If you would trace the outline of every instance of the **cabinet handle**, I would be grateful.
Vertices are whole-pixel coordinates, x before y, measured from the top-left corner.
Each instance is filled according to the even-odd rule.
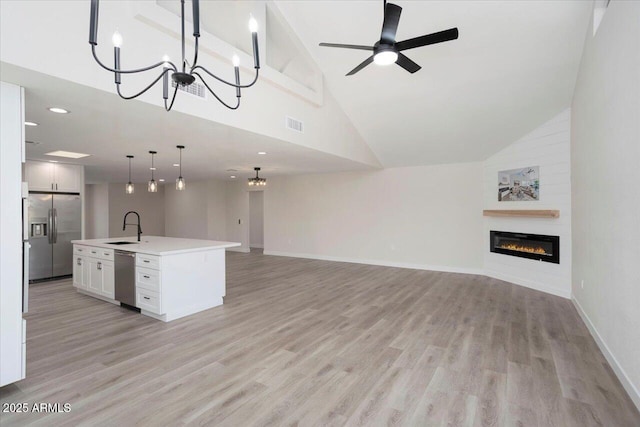
[[[53,191],[54,187],[54,185],[52,182],[51,184],[51,188]]]
[[[148,263],[151,261],[147,260],[143,260],[144,263]]]
[[[147,300],[150,300],[150,298],[145,296],[143,298]]]
[[[94,251],[91,251],[92,254],[96,254],[98,252]]]
[[[97,270],[102,270],[102,266],[101,262],[98,262],[97,265]]]
[[[106,252],[102,253],[106,256],[109,256],[109,253]]]
[[[80,266],[82,265],[81,260],[81,258],[77,258],[77,265]]]
[[[151,276],[145,275],[143,275],[143,277],[149,279],[150,277]]]
[[[56,190],[58,190],[58,184],[57,183],[55,184]]]
[[[83,250],[83,249],[78,248],[80,249],[76,249],[80,252],[84,251]]]

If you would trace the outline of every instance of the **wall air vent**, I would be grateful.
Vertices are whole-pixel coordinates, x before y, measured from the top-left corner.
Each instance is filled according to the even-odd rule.
[[[303,122],[301,121],[288,116],[286,116],[285,125],[287,129],[301,133],[303,133]]]
[[[195,82],[187,86],[180,85],[178,90],[203,99],[206,99],[206,90],[204,85],[196,82]],[[175,88],[176,86],[176,82],[172,80],[172,87]]]

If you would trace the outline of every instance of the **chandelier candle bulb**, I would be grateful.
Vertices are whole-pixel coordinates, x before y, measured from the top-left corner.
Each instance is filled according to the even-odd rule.
[[[240,84],[239,68],[240,67],[236,66],[234,68],[236,87],[236,97],[239,98],[241,97],[241,90],[239,86]]]
[[[120,47],[122,46],[123,38],[121,34],[116,30],[113,35],[112,38],[112,42],[115,47]]]

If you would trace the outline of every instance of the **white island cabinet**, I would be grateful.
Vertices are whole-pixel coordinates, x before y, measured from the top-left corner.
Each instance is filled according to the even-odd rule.
[[[116,250],[135,253],[135,306],[140,308],[142,314],[167,322],[217,306],[222,304],[226,291],[225,266],[225,248],[240,246],[240,243],[152,236],[141,236],[141,242],[137,242],[135,237],[71,241],[74,245],[74,259],[73,284],[79,292],[113,303],[120,304],[115,298],[116,283],[114,254]],[[125,245],[114,245],[113,242],[133,242]]]

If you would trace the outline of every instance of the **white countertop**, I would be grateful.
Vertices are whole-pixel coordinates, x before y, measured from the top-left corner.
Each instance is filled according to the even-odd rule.
[[[120,250],[155,255],[167,255],[218,249],[222,249],[241,246],[242,243],[219,241],[152,236],[142,235],[139,243],[132,244],[118,245],[109,244],[109,242],[126,241],[137,242],[137,236],[115,238],[78,240],[72,240],[71,243],[75,244]]]

